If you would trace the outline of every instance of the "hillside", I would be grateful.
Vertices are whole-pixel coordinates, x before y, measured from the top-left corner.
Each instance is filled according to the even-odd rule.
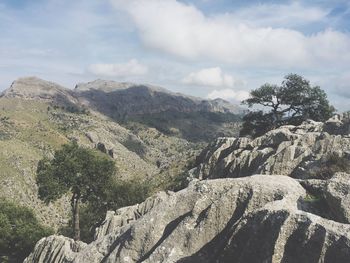
[[[200,140],[190,141],[180,132],[164,132],[161,127],[166,127],[170,130],[178,130],[169,123],[155,122],[159,127],[137,119],[145,120],[140,114],[132,120],[122,121],[109,115],[115,108],[113,103],[119,103],[117,94],[110,96],[103,87],[109,83],[113,93],[120,84],[113,82],[98,81],[86,85],[93,85],[97,91],[104,99],[98,99],[90,93],[83,95],[83,83],[74,90],[70,90],[54,83],[32,77],[15,80],[10,88],[4,91],[0,98],[0,178],[0,197],[13,200],[34,209],[41,220],[46,223],[55,227],[66,223],[70,211],[67,203],[60,200],[48,206],[44,205],[37,197],[37,188],[35,184],[35,174],[37,162],[44,156],[49,156],[64,143],[75,140],[81,145],[92,148],[97,148],[113,157],[116,163],[119,177],[124,180],[137,179],[151,181],[155,188],[163,189],[171,183],[172,177],[176,176],[182,172],[187,163],[209,139],[220,133],[233,134],[237,132],[237,124],[226,121],[211,121],[204,117],[191,119],[194,124],[199,123],[203,135]],[[187,106],[187,111],[178,105],[177,110],[168,107],[166,113],[159,111],[159,114],[173,115],[172,119],[179,124],[186,135],[193,132],[191,123],[183,125],[183,114],[205,115],[206,111],[197,112],[199,108]],[[127,105],[135,108],[138,103],[138,89],[129,89],[129,84],[121,90],[128,93]],[[161,94],[167,94],[169,100],[170,96],[185,98],[184,95],[174,95],[164,90],[160,90]],[[229,113],[219,113],[225,116],[236,116]],[[150,105],[158,99],[157,97],[149,101]],[[219,114],[213,110],[207,114]],[[214,126],[218,128],[215,132]]]

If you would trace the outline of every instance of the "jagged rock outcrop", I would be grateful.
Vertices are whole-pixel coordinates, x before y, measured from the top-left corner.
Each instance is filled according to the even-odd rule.
[[[331,179],[327,180],[319,180],[315,179],[305,180],[300,180],[300,183],[310,192],[318,196],[323,199],[330,211],[333,217],[339,222],[350,224],[350,174],[340,172],[335,174]]]
[[[276,174],[287,175],[298,178],[303,178],[308,177],[304,170],[311,170],[313,166],[317,166],[320,160],[332,155],[333,154],[350,159],[350,114],[336,116],[325,123],[308,121],[299,126],[283,126],[279,128],[268,132],[260,137],[254,139],[246,138],[220,138],[208,146],[201,154],[197,160],[197,167],[190,172],[191,176],[202,179],[208,178],[239,177],[248,176],[254,174]]]
[[[304,262],[347,262],[350,256],[350,224],[344,224],[309,213],[303,203],[307,201],[307,193],[297,180],[286,176],[256,175],[246,178],[194,181],[185,189],[176,193],[161,193],[136,206],[127,207],[112,213],[108,213],[105,221],[99,230],[94,242],[75,251],[69,246],[53,246],[57,243],[62,243],[62,237],[53,236],[42,240],[37,244],[32,254],[27,258],[26,263],[39,262],[164,262]],[[71,240],[66,237],[65,242],[71,244]],[[55,261],[43,259],[53,259],[56,254]]]
[[[80,241],[76,242],[63,236],[51,236],[46,238],[41,239],[36,245],[35,250],[28,258],[26,258],[24,262],[71,262],[74,258],[77,253],[88,245]]]

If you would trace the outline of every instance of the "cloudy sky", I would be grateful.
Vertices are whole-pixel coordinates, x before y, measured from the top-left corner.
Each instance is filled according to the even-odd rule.
[[[350,109],[350,4],[348,0],[257,1],[235,0],[40,0],[33,1],[22,0],[0,0],[0,90],[7,88],[13,80],[21,76],[36,76],[59,83],[71,89],[76,83],[89,81],[99,78],[159,85],[175,91],[207,98],[221,97],[233,101],[244,99],[250,90],[267,82],[279,84],[287,73],[297,73],[308,79],[315,85],[319,85],[326,90],[333,104],[340,110]]]

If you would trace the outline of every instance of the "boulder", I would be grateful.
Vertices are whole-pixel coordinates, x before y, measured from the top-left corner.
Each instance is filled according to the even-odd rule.
[[[40,259],[48,258],[47,262],[199,262],[241,262],[347,262],[350,256],[350,225],[323,218],[300,209],[300,201],[306,198],[307,193],[297,180],[286,176],[255,175],[246,178],[193,181],[187,188],[176,193],[171,192],[167,193],[163,192],[146,200],[144,203],[108,213],[105,222],[97,231],[96,240],[74,252],[70,246],[59,246],[59,257],[54,245],[63,238],[55,236],[40,241],[25,262],[41,262]]]
[[[350,224],[350,174],[342,173],[338,173],[329,180],[323,194],[325,199],[329,206],[333,211],[333,213],[337,216],[337,220],[345,223]]]
[[[34,249],[34,252],[30,254],[30,256],[25,259],[23,263],[36,262],[40,263],[55,262],[72,262],[78,252],[82,250],[87,245],[82,242],[77,242],[72,239],[62,236],[51,236],[46,238],[41,239],[36,245]]]

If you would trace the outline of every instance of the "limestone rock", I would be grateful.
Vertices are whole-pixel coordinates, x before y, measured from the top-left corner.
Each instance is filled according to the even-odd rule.
[[[330,179],[324,192],[324,197],[327,202],[329,206],[337,217],[338,221],[350,224],[350,174],[342,173],[337,173],[334,177]]]
[[[298,178],[302,178],[306,176],[305,171],[311,168],[318,165],[318,161],[333,154],[340,156],[349,156],[350,148],[350,133],[349,135],[350,124],[348,114],[345,114],[340,117],[334,117],[337,128],[331,128],[332,119],[326,123],[307,121],[299,126],[288,125],[268,132],[260,137],[254,139],[244,138],[220,138],[206,148],[198,158],[197,167],[190,171],[190,175],[199,179],[231,177],[243,177],[258,173],[263,174],[278,174],[292,176]]]
[[[51,236],[46,238],[41,239],[35,246],[34,251],[29,257],[25,259],[24,263],[35,262],[41,263],[54,262],[72,262],[77,253],[83,249],[87,245],[82,242],[76,242],[69,238],[61,236]]]
[[[301,180],[300,183],[310,192],[322,198],[327,205],[335,220],[339,222],[350,224],[350,174],[344,173],[336,173],[331,179],[327,180],[318,180],[314,179],[308,180]]]
[[[338,114],[336,115],[329,120],[325,123],[324,130],[328,132],[328,133],[340,135],[349,135],[350,133],[350,112],[346,112],[348,113]]]
[[[237,262],[346,262],[350,256],[350,225],[328,220],[300,209],[300,201],[306,197],[306,191],[296,180],[286,176],[257,175],[245,178],[208,180],[192,182],[189,187],[176,193],[161,193],[142,204],[121,209],[114,213],[108,213],[104,224],[98,231],[97,239],[74,253],[70,247],[60,250],[59,257],[45,262],[185,262],[231,262],[233,258]],[[53,236],[45,244],[41,240],[26,262],[42,262],[37,259],[53,259],[58,250],[50,247],[62,238]]]

